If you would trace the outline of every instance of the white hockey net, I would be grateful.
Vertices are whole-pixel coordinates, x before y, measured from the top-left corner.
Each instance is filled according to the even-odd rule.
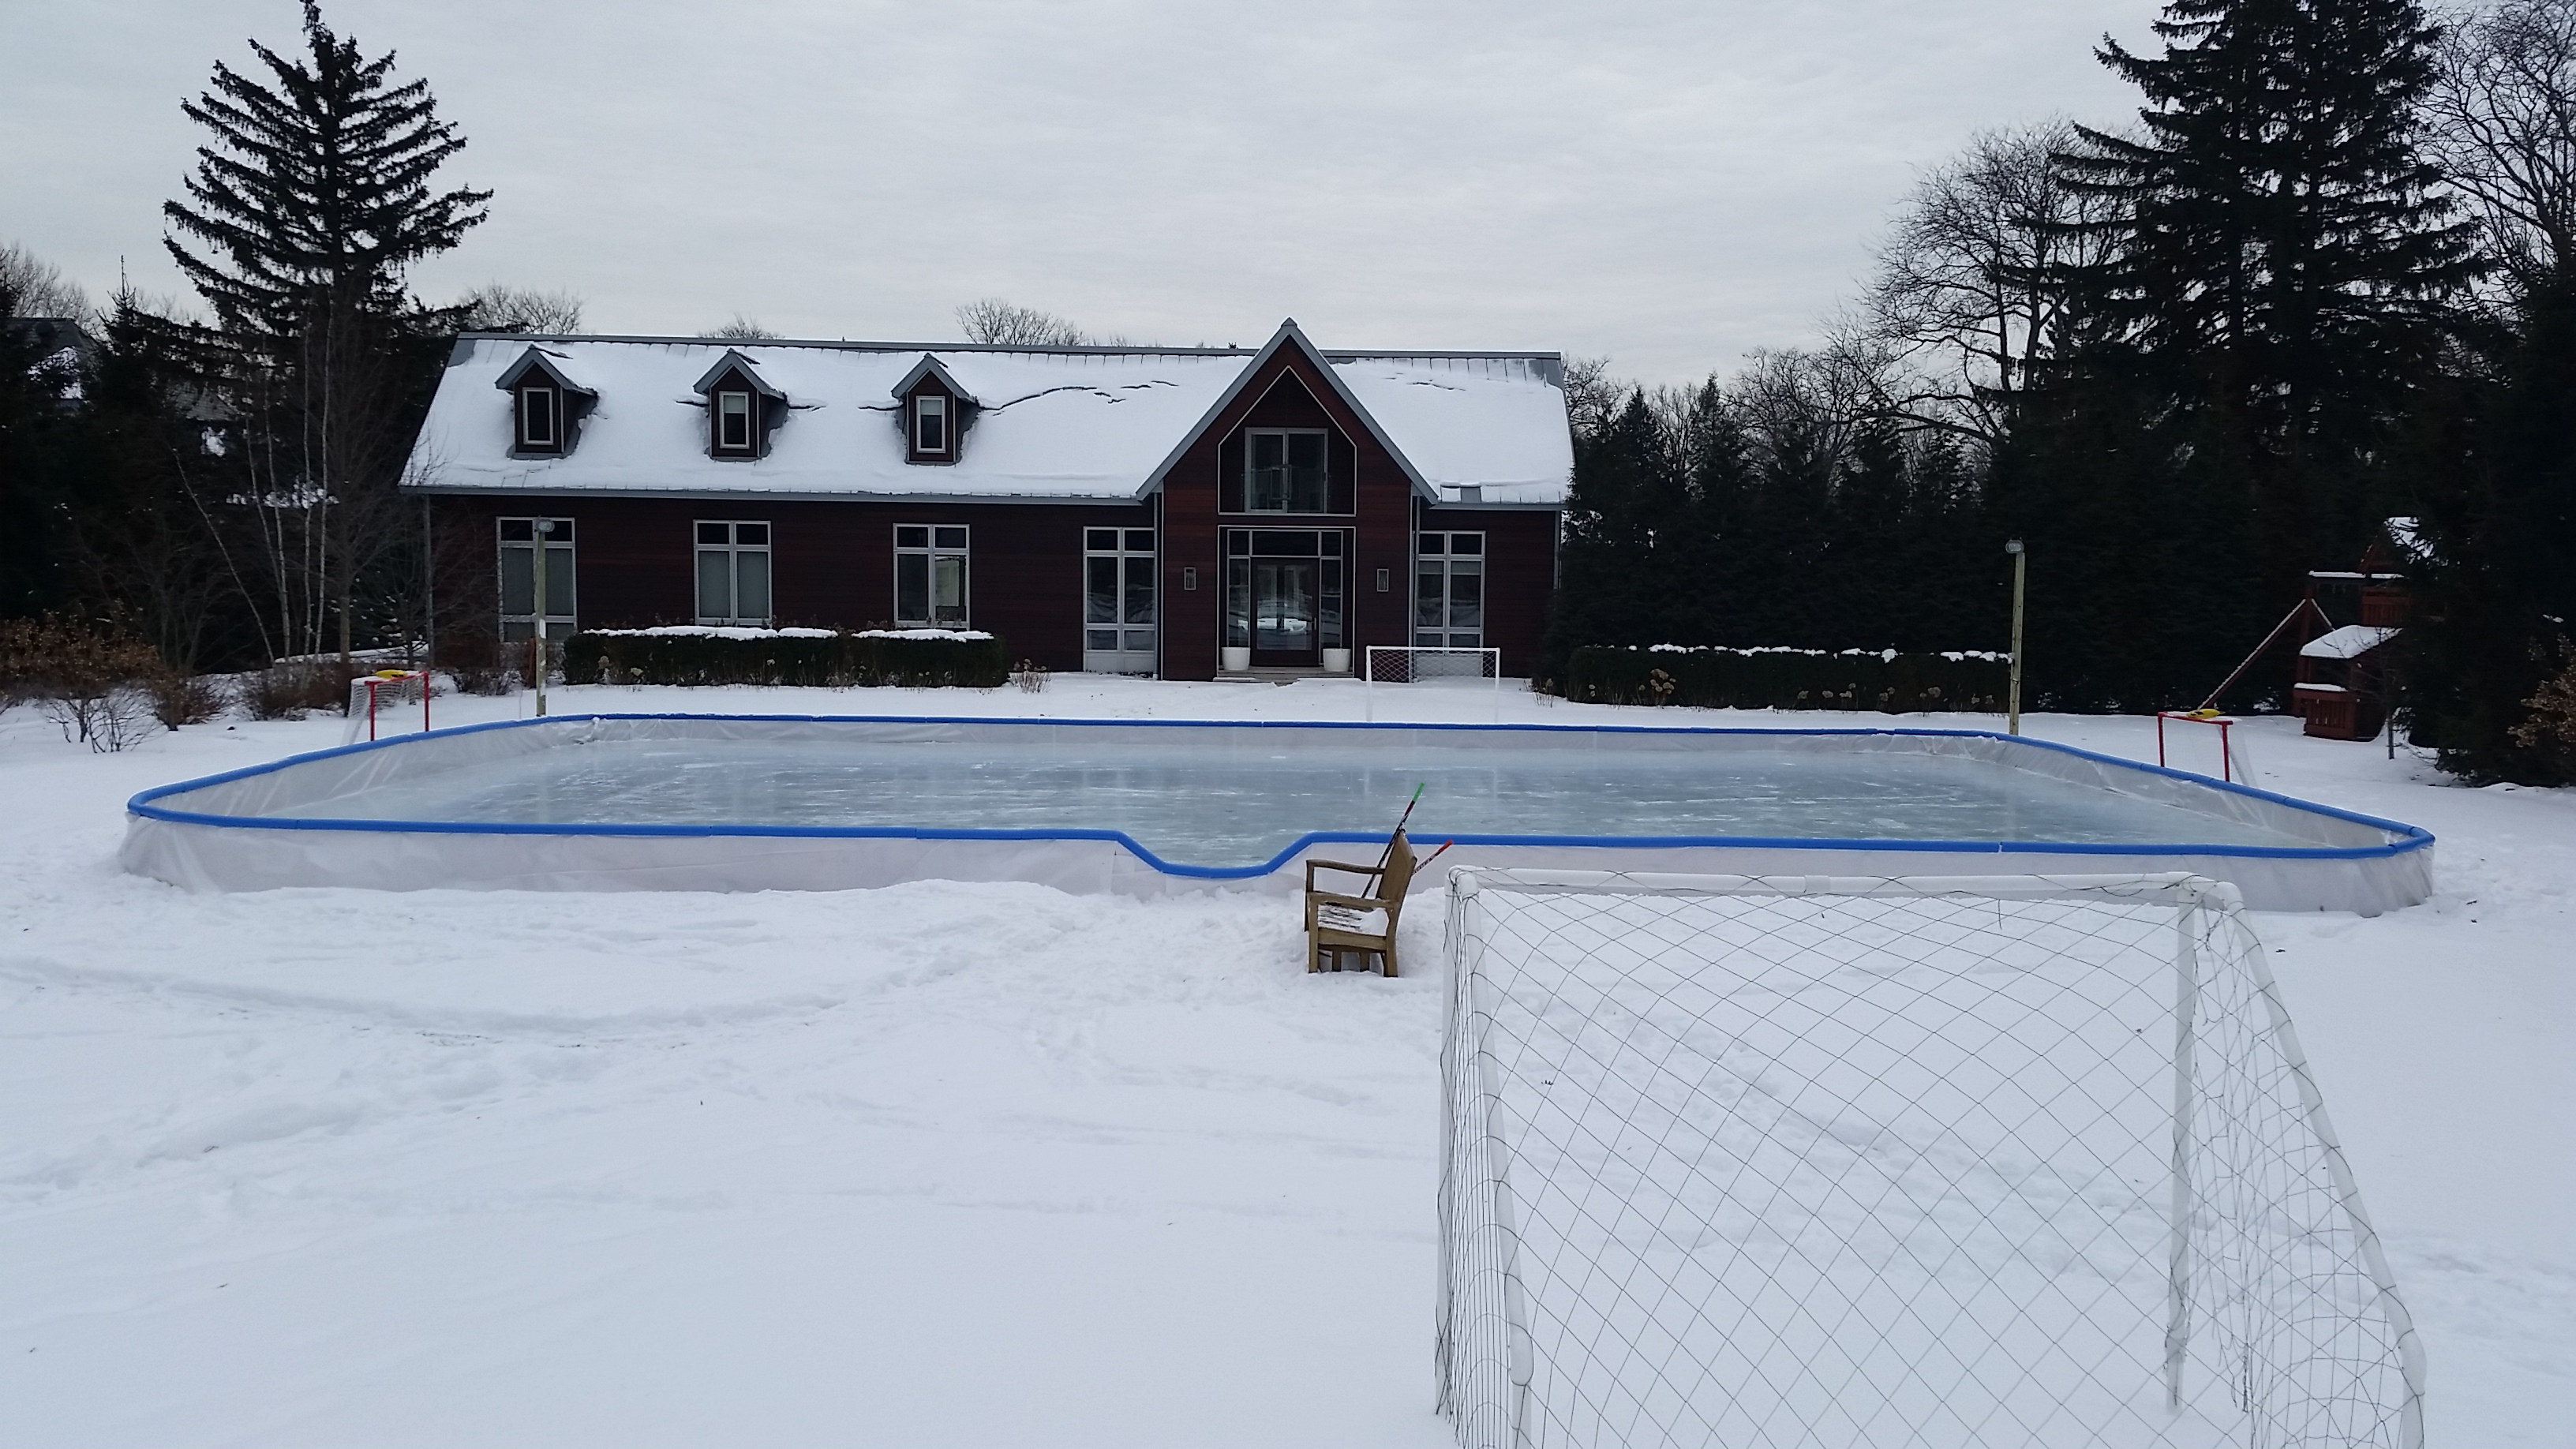
[[[1800,880],[1458,869],[1450,881],[1437,1376],[1461,1445],[2421,1445],[2422,1360],[2260,950],[2229,887],[2190,877]]]
[[[1418,700],[1422,695],[1437,692],[1455,694],[1469,707],[1498,717],[1502,678],[1499,648],[1371,646],[1364,651],[1361,670],[1371,719],[1375,718],[1381,690],[1398,690]]]
[[[351,680],[344,743],[355,743],[391,735],[428,729],[427,694],[430,685],[425,671],[405,671],[397,673],[363,675]]]

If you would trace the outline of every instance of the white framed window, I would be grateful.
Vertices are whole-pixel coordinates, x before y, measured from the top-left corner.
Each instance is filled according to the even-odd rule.
[[[771,529],[767,522],[699,520],[694,524],[697,624],[704,626],[768,627],[772,621],[772,574]]]
[[[969,624],[968,558],[969,528],[964,525],[896,525],[895,532],[895,620],[900,627],[966,628]]]
[[[948,399],[936,394],[922,394],[913,399],[913,427],[915,452],[922,454],[945,454],[948,450],[950,437]]]
[[[556,389],[546,386],[525,386],[520,389],[519,442],[522,447],[552,449],[560,446],[559,408]]]
[[[1322,430],[1256,429],[1246,431],[1245,512],[1324,513],[1331,511],[1328,461],[1328,434]]]
[[[524,640],[534,636],[536,619],[537,519],[523,517],[498,519],[498,565],[501,627],[503,640]],[[561,638],[577,631],[577,595],[573,521],[566,518],[544,519],[545,615],[548,637]]]
[[[1153,528],[1085,528],[1084,537],[1083,647],[1086,671],[1104,673],[1151,673],[1155,668],[1157,586],[1155,532]]]
[[[747,452],[753,449],[752,393],[728,390],[717,393],[717,447],[722,450]]]
[[[1415,647],[1484,648],[1483,612],[1485,571],[1483,532],[1425,532],[1417,535],[1414,642]]]

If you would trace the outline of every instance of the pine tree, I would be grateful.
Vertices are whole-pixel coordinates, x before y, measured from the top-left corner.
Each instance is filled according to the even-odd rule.
[[[2307,568],[2349,566],[2390,499],[2377,457],[2437,358],[2446,300],[2478,275],[2470,235],[2416,147],[2416,107],[2432,81],[2430,50],[2439,36],[2414,0],[2172,0],[2157,24],[2163,55],[2137,56],[2106,39],[2100,58],[2147,97],[2138,138],[2078,128],[2088,149],[2064,160],[2076,186],[2120,203],[2119,241],[2094,281],[2105,316],[2142,363],[2137,379],[2155,395],[2145,412],[2167,413],[2164,444],[2206,477],[2185,492],[2244,494],[2264,597],[2246,621],[2295,599]]]
[[[408,512],[396,507],[393,489],[447,320],[409,302],[405,279],[414,263],[451,248],[484,217],[490,191],[434,189],[435,173],[465,145],[451,124],[439,121],[426,81],[393,82],[393,54],[370,60],[324,25],[318,6],[306,0],[303,31],[310,58],[293,60],[252,41],[267,77],[246,76],[218,62],[210,90],[182,109],[213,135],[187,184],[188,201],[165,202],[166,247],[214,313],[230,358],[208,382],[247,423],[261,555],[275,587],[280,640],[298,650],[319,650],[329,621],[345,659],[365,582],[388,560],[409,557]]]
[[[1562,680],[1574,649],[1593,644],[1627,645],[1666,642],[1678,599],[1670,576],[1685,555],[1691,511],[1679,467],[1663,425],[1640,392],[1633,392],[1625,406],[1597,432],[1576,436],[1574,476],[1565,507],[1562,576],[1542,653],[1541,676]],[[1659,568],[1657,541],[1659,528],[1666,537]]]

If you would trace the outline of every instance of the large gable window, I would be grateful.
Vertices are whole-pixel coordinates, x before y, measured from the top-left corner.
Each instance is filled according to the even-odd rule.
[[[1257,429],[1246,433],[1246,512],[1323,513],[1330,511],[1327,433],[1321,430]]]

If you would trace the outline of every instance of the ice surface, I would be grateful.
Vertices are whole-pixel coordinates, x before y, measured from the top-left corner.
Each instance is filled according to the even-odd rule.
[[[941,741],[762,742],[709,740],[564,742],[531,754],[407,776],[279,813],[326,818],[553,824],[768,825],[1122,831],[1168,863],[1225,867],[1263,864],[1308,832],[1389,830],[1417,784],[1425,787],[1411,833],[1426,842],[1454,835],[1795,838],[2311,846],[2315,843],[2255,825],[1974,759],[1877,751],[1843,755],[1754,745],[1688,753],[1595,751],[1560,735],[1526,745],[1443,748],[1416,732],[1172,731],[1094,739],[1067,729],[1024,743]]]

